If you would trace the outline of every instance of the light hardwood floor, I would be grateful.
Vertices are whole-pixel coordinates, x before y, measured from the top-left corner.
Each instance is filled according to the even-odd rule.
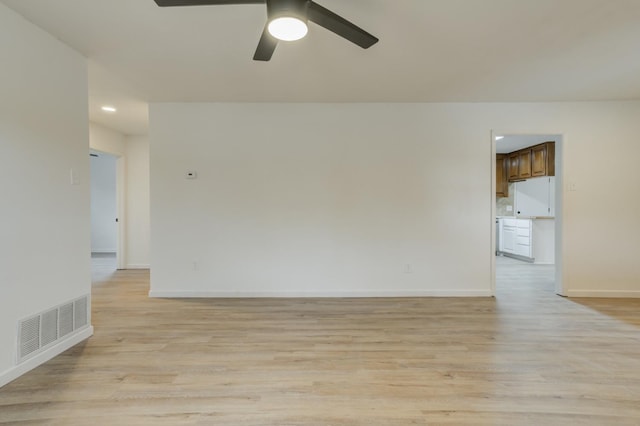
[[[148,271],[117,271],[105,267],[94,270],[93,313],[94,337],[0,389],[0,422],[6,424],[101,425],[367,425],[456,424],[481,425],[640,425],[640,300],[568,299],[553,295],[553,268],[498,259],[498,298],[318,299],[285,299],[169,300],[147,298],[149,278]]]

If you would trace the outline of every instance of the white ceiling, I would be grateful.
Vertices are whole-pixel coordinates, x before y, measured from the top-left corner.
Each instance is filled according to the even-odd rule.
[[[562,136],[560,135],[547,135],[542,134],[538,135],[500,135],[504,137],[496,142],[496,153],[510,153],[525,148],[545,142],[557,142],[561,140]]]
[[[431,102],[640,100],[640,0],[316,0],[321,4],[348,19],[380,38],[380,42],[366,51],[311,23],[308,37],[298,42],[280,43],[271,62],[254,62],[252,57],[266,18],[264,5],[197,6],[177,8],[158,8],[153,0],[0,0],[11,8],[89,58],[91,119],[129,134],[147,133],[146,102],[154,101],[263,102]],[[117,114],[107,115],[97,108],[107,102],[120,108]]]

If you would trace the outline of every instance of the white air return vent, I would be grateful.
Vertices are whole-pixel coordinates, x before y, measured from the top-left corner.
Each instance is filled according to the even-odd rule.
[[[58,309],[54,309],[49,311],[42,314],[41,319],[41,346],[43,347],[51,343],[52,343],[58,339]]]
[[[74,334],[74,332],[83,328],[89,325],[89,295],[40,313],[36,315],[20,321],[18,325],[18,362],[21,362],[35,355],[50,346]]]
[[[88,303],[87,297],[74,301],[74,331],[88,324],[88,317],[87,313]]]
[[[21,322],[19,330],[19,357],[22,359],[35,352],[40,348],[40,315],[30,318]]]
[[[73,303],[69,303],[64,305],[63,305],[58,308],[59,314],[59,336],[61,337],[65,336],[70,333],[74,330],[73,326],[74,322],[73,307]]]

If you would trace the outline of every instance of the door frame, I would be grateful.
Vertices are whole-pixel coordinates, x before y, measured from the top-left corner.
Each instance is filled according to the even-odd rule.
[[[125,173],[126,167],[124,155],[118,153],[100,149],[90,148],[90,150],[99,153],[110,155],[116,158],[116,210],[117,214],[116,231],[117,244],[116,245],[116,269],[126,269],[126,250],[125,217],[125,201]]]
[[[555,293],[561,296],[566,296],[568,289],[568,281],[565,271],[564,263],[568,259],[564,243],[564,219],[565,215],[564,190],[565,160],[566,145],[568,139],[566,133],[554,131],[546,132],[535,131],[531,132],[515,131],[499,131],[492,129],[490,133],[491,153],[491,212],[490,221],[491,225],[490,244],[490,261],[491,293],[494,297],[496,293],[496,222],[496,158],[497,144],[495,139],[497,135],[558,135],[561,139],[556,141],[555,150],[555,230],[554,235],[555,255]]]

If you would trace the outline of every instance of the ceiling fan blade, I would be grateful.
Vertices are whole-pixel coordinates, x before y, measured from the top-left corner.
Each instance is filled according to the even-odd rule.
[[[253,59],[257,61],[269,61],[271,58],[274,52],[278,42],[278,40],[270,34],[267,27],[268,21],[264,29],[254,55]]]
[[[224,5],[247,4],[265,4],[267,0],[155,0],[158,6],[162,7],[173,6],[186,6],[209,5]]]
[[[336,14],[312,1],[309,1],[308,10],[308,19],[313,22],[356,44],[361,47],[366,49],[379,41],[379,39],[350,22]]]

